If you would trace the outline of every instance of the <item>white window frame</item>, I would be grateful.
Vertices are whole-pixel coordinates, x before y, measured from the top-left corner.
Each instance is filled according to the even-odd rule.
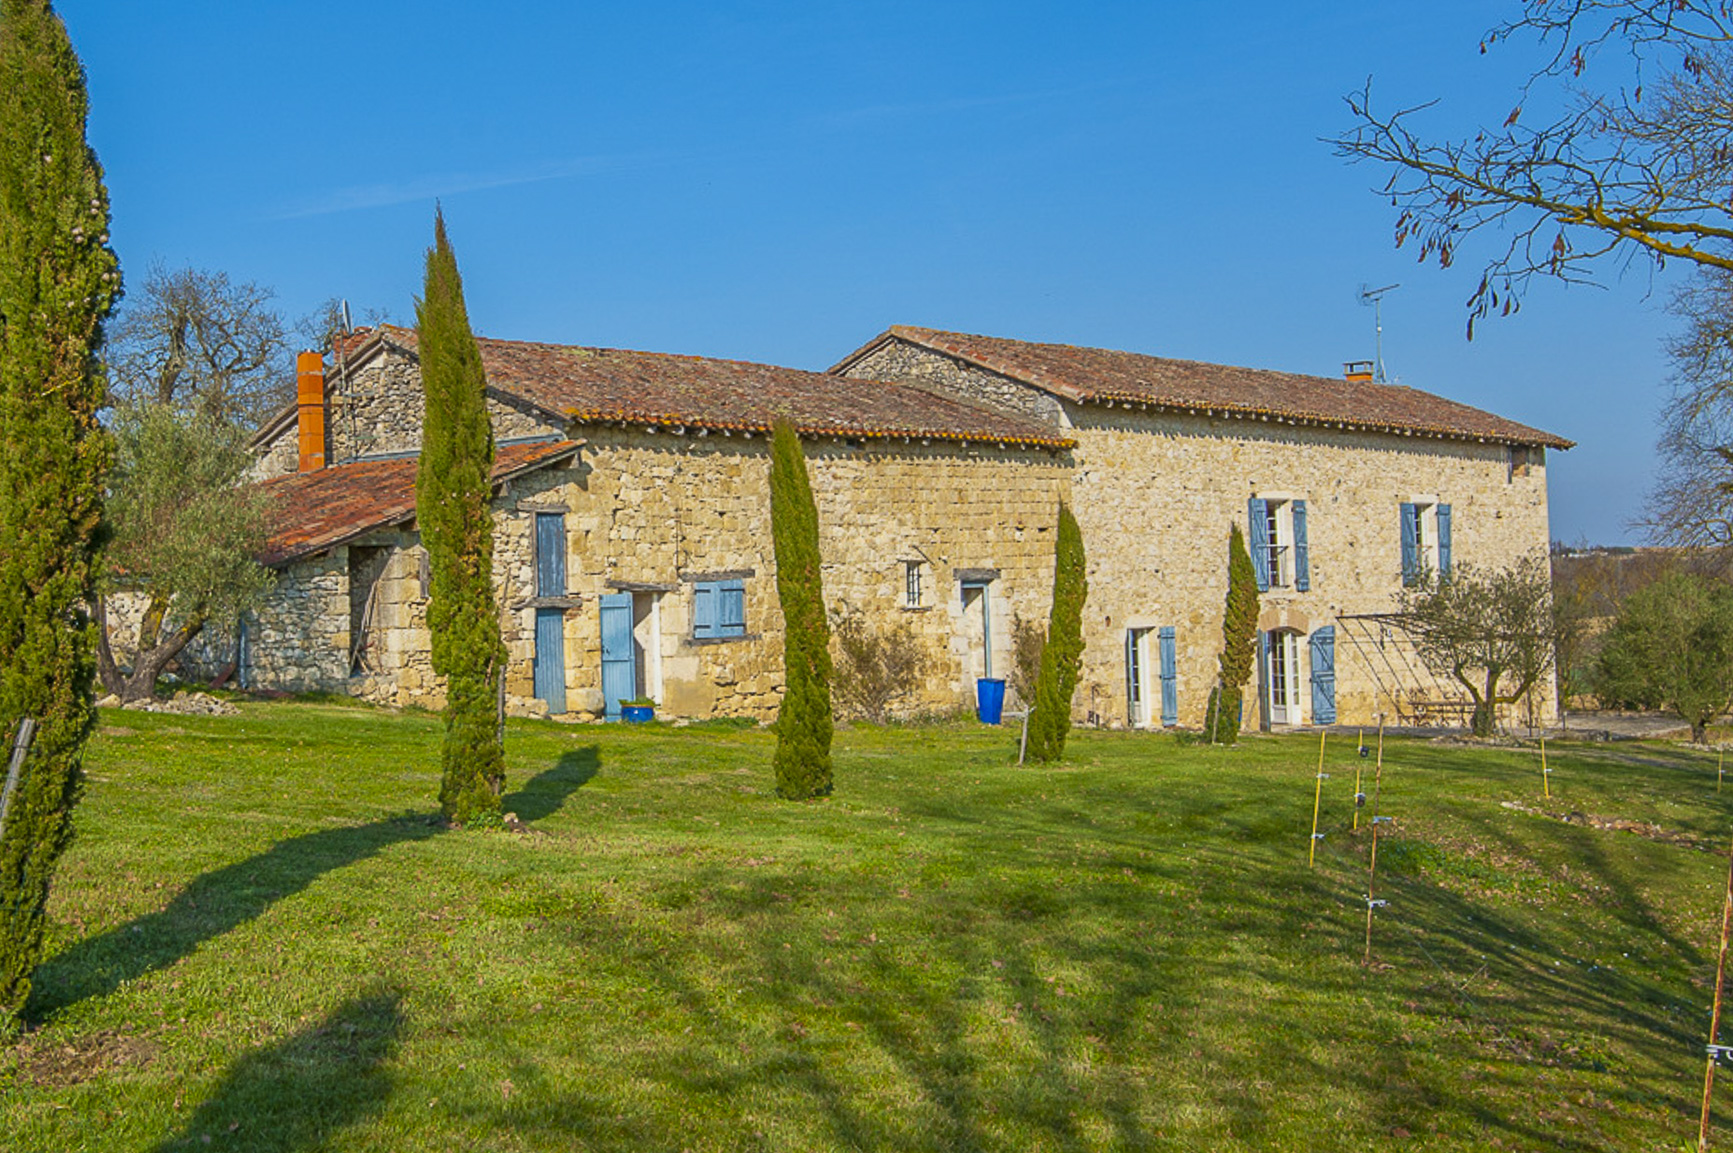
[[[1439,572],[1439,535],[1437,519],[1437,511],[1440,501],[1437,494],[1410,495],[1409,501],[1415,508],[1417,531],[1417,558],[1422,574],[1434,575]]]
[[[1299,633],[1285,629],[1271,632],[1265,696],[1270,725],[1302,725],[1304,704],[1301,693]]]
[[[1283,493],[1259,497],[1264,501],[1268,544],[1267,560],[1270,588],[1293,588],[1295,583],[1295,560],[1292,497]]]
[[[1152,640],[1159,630],[1152,627],[1134,627],[1126,630],[1133,635],[1128,650],[1133,663],[1132,669],[1128,670],[1127,683],[1135,695],[1129,703],[1130,724],[1136,728],[1151,728],[1153,715],[1160,715],[1152,707],[1153,700],[1160,692],[1159,676],[1151,677]],[[1153,654],[1158,663],[1160,658],[1158,651]]]

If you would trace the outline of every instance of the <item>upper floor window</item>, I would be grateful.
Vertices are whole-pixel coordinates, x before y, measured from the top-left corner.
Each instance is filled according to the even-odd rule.
[[[1452,549],[1451,535],[1452,521],[1452,507],[1432,496],[1422,496],[1400,504],[1401,559],[1403,585],[1411,587],[1424,583],[1431,574],[1448,575],[1451,567]]]
[[[1310,583],[1306,501],[1281,495],[1251,498],[1248,507],[1249,548],[1260,592],[1273,588],[1291,588],[1308,592]]]

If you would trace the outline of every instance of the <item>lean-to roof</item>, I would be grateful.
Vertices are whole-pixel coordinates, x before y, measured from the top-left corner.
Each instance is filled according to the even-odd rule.
[[[261,482],[260,487],[273,498],[273,529],[258,558],[264,564],[277,566],[341,545],[382,527],[406,521],[415,514],[418,459],[413,455],[355,461],[307,472],[292,473]],[[491,479],[497,483],[568,458],[579,450],[582,442],[567,440],[498,445]]]

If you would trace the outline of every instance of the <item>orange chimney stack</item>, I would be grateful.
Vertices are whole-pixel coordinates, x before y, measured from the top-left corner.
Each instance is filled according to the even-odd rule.
[[[1344,363],[1344,374],[1346,381],[1353,383],[1372,383],[1374,379],[1374,361],[1352,361]]]
[[[299,458],[298,472],[319,471],[325,467],[326,461],[324,376],[322,355],[317,352],[300,352],[297,357],[297,391]]]

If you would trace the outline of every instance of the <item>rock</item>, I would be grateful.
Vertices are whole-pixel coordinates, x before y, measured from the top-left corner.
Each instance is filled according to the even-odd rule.
[[[121,707],[122,702],[119,696],[111,693],[103,696],[95,702],[95,706],[100,709],[105,708],[116,708]]]

